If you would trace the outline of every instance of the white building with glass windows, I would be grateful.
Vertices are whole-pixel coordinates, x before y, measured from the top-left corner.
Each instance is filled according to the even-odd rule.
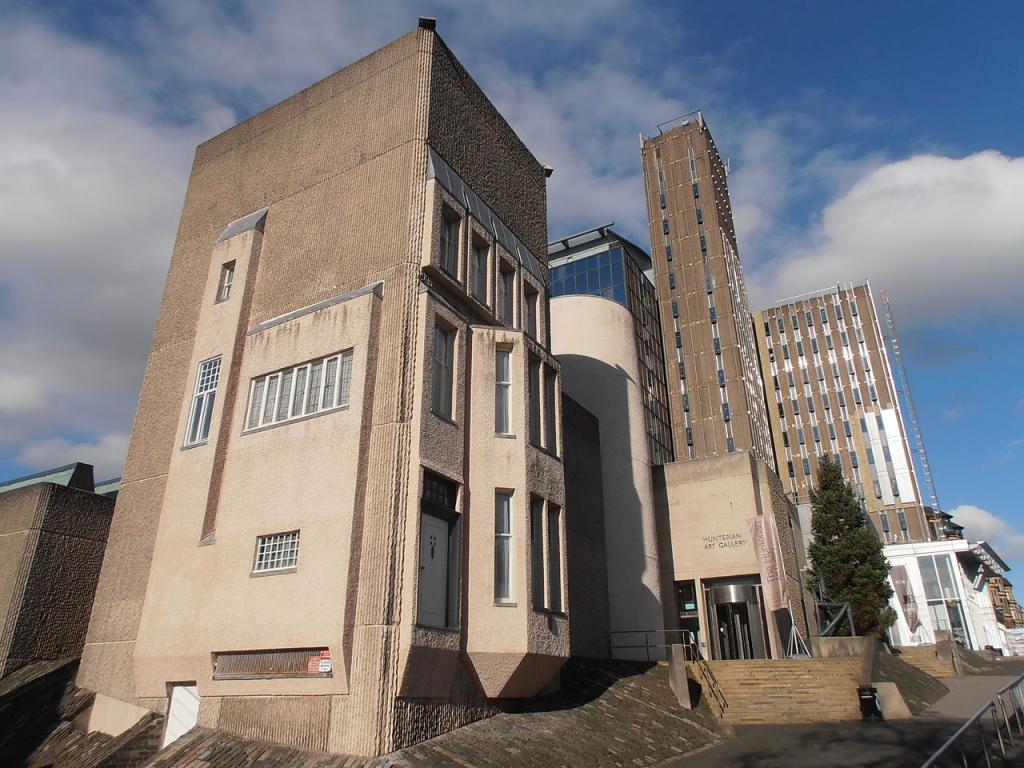
[[[989,648],[1007,651],[1005,628],[998,620],[988,587],[988,579],[1006,572],[1009,568],[986,542],[973,543],[963,539],[946,540],[889,545],[883,551],[890,564],[890,580],[894,593],[890,601],[897,614],[897,621],[889,631],[892,644],[901,646],[931,644],[944,638],[935,636],[937,631],[945,632],[964,647],[974,650]]]

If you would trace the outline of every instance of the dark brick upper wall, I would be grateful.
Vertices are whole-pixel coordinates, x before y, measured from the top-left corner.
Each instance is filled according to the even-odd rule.
[[[543,168],[450,50],[439,38],[434,48],[427,141],[521,240],[547,269],[546,183]]]

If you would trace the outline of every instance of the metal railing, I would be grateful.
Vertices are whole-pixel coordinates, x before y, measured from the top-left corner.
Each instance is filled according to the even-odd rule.
[[[643,651],[643,660],[651,663],[669,659],[671,645],[682,646],[685,662],[696,664],[705,680],[710,693],[722,714],[729,706],[720,685],[711,667],[701,653],[692,632],[684,630],[616,630],[610,632],[610,647],[612,658],[619,658],[615,651]],[[616,643],[616,636],[642,636],[642,642]],[[677,642],[670,641],[671,635],[677,636]]]
[[[1013,682],[1001,689],[948,739],[920,768],[952,764],[947,761],[954,759],[965,768],[984,765],[989,768],[993,765],[992,758],[1001,758],[1002,764],[1009,765],[1014,756],[1008,752],[1008,748],[1014,748],[1018,742],[1024,744],[1024,674]],[[991,716],[991,730],[986,726]]]

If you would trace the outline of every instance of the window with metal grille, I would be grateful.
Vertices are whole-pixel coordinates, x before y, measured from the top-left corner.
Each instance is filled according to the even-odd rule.
[[[214,680],[235,680],[287,677],[332,677],[333,662],[328,648],[292,649],[218,652],[212,653],[213,675]]]
[[[289,532],[262,536],[258,537],[253,569],[253,573],[260,573],[295,568],[297,564],[299,544],[299,530]]]
[[[245,430],[250,430],[292,420],[315,413],[349,405],[353,350],[343,352],[259,377],[252,380]]]
[[[185,446],[194,445],[207,441],[209,434],[221,363],[220,356],[200,363],[197,375],[191,413],[185,441]]]

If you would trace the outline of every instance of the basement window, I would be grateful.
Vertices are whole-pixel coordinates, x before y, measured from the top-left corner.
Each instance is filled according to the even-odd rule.
[[[237,680],[279,678],[332,678],[333,664],[329,648],[315,648],[218,652],[212,653],[213,676],[214,680]]]

